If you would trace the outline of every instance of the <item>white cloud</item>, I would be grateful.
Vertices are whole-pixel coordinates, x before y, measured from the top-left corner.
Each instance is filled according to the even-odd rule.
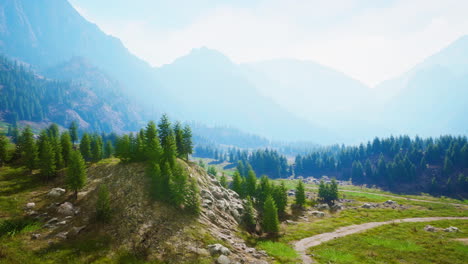
[[[98,24],[105,31],[120,38],[133,53],[157,66],[168,63],[197,47],[206,46],[223,52],[237,63],[283,57],[313,60],[341,71],[367,84],[372,85],[400,74],[461,36],[468,33],[468,17],[465,13],[468,8],[468,1],[460,0],[396,0],[392,4],[381,7],[368,5],[374,1],[358,0],[327,1],[289,0],[261,1],[250,8],[238,8],[227,5],[210,9],[203,16],[199,16],[190,24],[180,28],[170,30],[152,26],[151,21],[143,21],[136,18],[132,21],[107,20],[101,22],[98,17],[93,18],[87,17]],[[86,11],[80,7],[79,11],[86,16]]]

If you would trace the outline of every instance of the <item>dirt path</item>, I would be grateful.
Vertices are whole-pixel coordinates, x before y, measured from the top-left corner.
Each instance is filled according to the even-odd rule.
[[[308,264],[313,263],[312,258],[305,254],[308,248],[320,245],[322,243],[341,237],[357,233],[373,228],[388,224],[396,223],[415,222],[426,222],[442,220],[468,220],[468,217],[424,217],[422,218],[410,218],[393,220],[382,222],[371,222],[357,225],[353,225],[340,228],[332,232],[325,233],[302,239],[302,240],[295,242],[294,246],[296,251],[301,255],[301,258],[304,264]]]
[[[468,207],[468,205],[467,204],[451,203],[439,201],[435,201],[419,199],[410,198],[398,196],[391,195],[385,194],[374,193],[357,191],[353,190],[340,190],[340,192],[345,192],[360,193],[364,194],[375,195],[379,196],[392,198],[396,199],[400,199],[413,201],[431,203],[440,204],[444,204],[456,206]],[[315,187],[312,187],[308,189],[317,190],[319,189]]]

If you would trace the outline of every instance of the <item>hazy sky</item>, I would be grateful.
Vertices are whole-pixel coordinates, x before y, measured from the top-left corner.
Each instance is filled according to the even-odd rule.
[[[468,34],[468,1],[464,0],[285,0],[101,0],[70,0],[77,10],[89,20],[95,23],[107,33],[119,37],[133,53],[155,66],[171,63],[175,59],[188,53],[193,48],[204,46],[221,51],[237,63],[278,58],[293,58],[315,61],[341,71],[371,86],[390,78],[395,77],[463,35]]]

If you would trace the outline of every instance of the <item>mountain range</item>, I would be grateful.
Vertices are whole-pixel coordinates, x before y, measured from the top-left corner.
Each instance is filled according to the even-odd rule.
[[[67,81],[90,91],[102,100],[119,115],[120,121],[114,123],[115,114],[102,116],[101,122],[112,122],[104,128],[120,131],[129,131],[137,129],[138,125],[149,119],[156,119],[161,113],[166,112],[176,119],[206,124],[210,126],[229,126],[276,140],[307,140],[322,144],[362,141],[377,135],[381,136],[398,133],[417,134],[432,136],[443,133],[466,134],[468,126],[466,109],[468,76],[468,37],[461,38],[445,49],[424,61],[397,79],[387,81],[372,89],[345,74],[313,62],[289,59],[265,61],[238,65],[220,52],[206,48],[197,48],[170,64],[155,68],[130,53],[120,40],[101,31],[98,26],[87,21],[65,0],[36,1],[18,0],[0,0],[0,53],[13,60],[27,65],[38,74],[54,80]],[[76,105],[86,104],[86,97],[76,101]],[[86,122],[86,113],[79,117]]]

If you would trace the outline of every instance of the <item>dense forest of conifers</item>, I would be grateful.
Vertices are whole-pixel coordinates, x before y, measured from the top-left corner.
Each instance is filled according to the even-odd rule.
[[[358,146],[334,146],[326,148],[303,155],[297,155],[293,166],[288,166],[285,157],[274,150],[257,150],[252,152],[230,149],[224,152],[211,147],[196,147],[195,156],[214,158],[221,161],[225,160],[235,163],[242,161],[238,166],[251,167],[259,175],[265,174],[272,178],[285,177],[292,175],[306,177],[310,176],[319,177],[323,175],[331,176],[343,180],[351,180],[356,184],[374,185],[398,192],[422,192],[459,198],[468,197],[468,143],[466,137],[443,136],[436,138],[423,139],[419,137],[399,136],[401,137],[376,138],[372,141]]]

